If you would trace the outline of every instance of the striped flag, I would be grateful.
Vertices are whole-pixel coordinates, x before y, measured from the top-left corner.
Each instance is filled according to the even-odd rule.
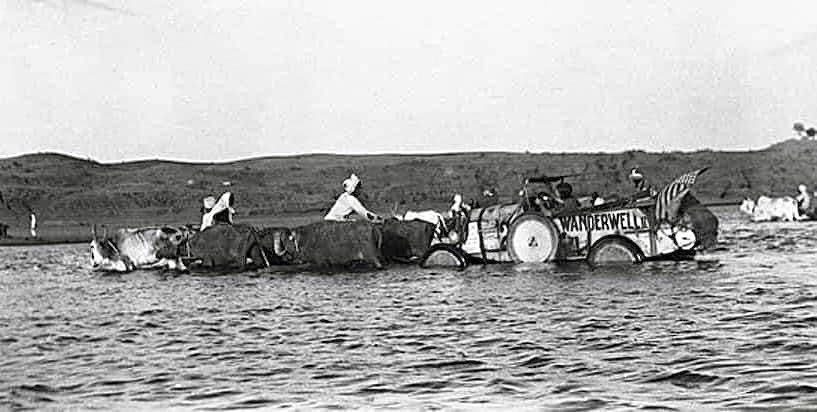
[[[682,200],[691,189],[699,175],[709,168],[702,168],[682,175],[677,178],[659,192],[656,198],[655,213],[656,220],[659,222],[665,221],[674,222],[678,217],[678,213]]]

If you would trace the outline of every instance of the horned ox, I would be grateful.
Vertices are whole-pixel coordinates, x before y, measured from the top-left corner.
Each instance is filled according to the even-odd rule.
[[[186,240],[186,233],[182,230],[173,227],[125,228],[117,230],[112,237],[107,237],[107,232],[101,237],[97,236],[96,226],[94,226],[94,237],[90,244],[92,263],[92,267],[97,270],[119,272],[128,272],[136,269],[165,268],[173,270],[187,270],[178,253],[180,244]]]
[[[748,198],[744,199],[740,207],[740,211],[751,216],[753,221],[768,221],[775,220],[790,221],[801,220],[806,217],[800,217],[796,200],[787,196],[779,198],[772,198],[765,196],[760,196],[756,202]]]
[[[257,237],[263,251],[267,254],[270,264],[275,265],[284,265],[294,263],[296,256],[296,251],[293,232],[289,228],[281,227],[268,227],[257,230]]]
[[[252,226],[241,224],[228,224],[218,223],[201,231],[195,232],[189,236],[187,244],[187,253],[191,259],[201,266],[217,268],[232,267],[240,268],[269,266],[270,262],[259,240],[258,233]]]

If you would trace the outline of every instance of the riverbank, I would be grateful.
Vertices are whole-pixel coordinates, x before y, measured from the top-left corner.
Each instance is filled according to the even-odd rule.
[[[615,153],[460,153],[425,155],[338,155],[322,154],[257,158],[225,163],[190,163],[156,160],[115,163],[101,163],[59,154],[35,154],[0,160],[0,222],[10,225],[10,235],[15,238],[27,238],[29,212],[36,211],[42,238],[60,237],[61,232],[68,230],[68,238],[89,236],[94,224],[137,227],[164,224],[197,223],[202,198],[230,191],[234,194],[238,220],[290,226],[304,220],[303,216],[319,218],[330,207],[341,190],[341,182],[353,171],[363,180],[362,200],[371,211],[385,215],[408,210],[446,210],[454,193],[461,193],[465,199],[479,200],[486,189],[495,189],[499,202],[515,203],[524,178],[534,176],[568,174],[576,196],[588,196],[595,192],[604,197],[631,193],[633,188],[627,177],[631,167],[638,166],[646,176],[648,183],[659,189],[681,174],[699,168],[710,168],[698,180],[693,191],[703,203],[734,202],[745,197],[793,195],[800,183],[817,188],[817,170],[813,166],[813,159],[817,154],[817,141],[790,140],[759,151],[729,152],[710,151],[653,153],[634,151]],[[48,225],[52,225],[57,233],[48,235]]]

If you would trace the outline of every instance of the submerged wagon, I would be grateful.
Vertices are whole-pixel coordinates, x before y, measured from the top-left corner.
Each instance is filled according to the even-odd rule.
[[[520,193],[521,202],[473,209],[454,218],[452,223],[455,242],[440,241],[431,247],[420,262],[424,266],[453,266],[462,268],[471,262],[541,262],[585,260],[594,265],[612,263],[637,263],[646,260],[691,258],[698,250],[713,246],[717,238],[717,218],[685,189],[679,190],[674,184],[687,175],[683,175],[655,197],[643,192],[620,200],[593,205],[566,207],[553,190],[553,183],[564,184],[566,176],[527,178]],[[667,194],[667,188],[679,198],[671,200],[676,208],[674,219],[658,219],[656,211],[657,198]],[[534,184],[542,185],[543,190],[536,195],[531,195]]]

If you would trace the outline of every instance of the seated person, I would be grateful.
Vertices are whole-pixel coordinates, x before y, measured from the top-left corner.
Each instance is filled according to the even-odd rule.
[[[357,198],[355,195],[359,193],[361,183],[359,179],[355,174],[351,174],[351,176],[343,182],[344,191],[337,199],[332,207],[323,219],[333,221],[349,221],[354,214],[356,214],[366,220],[372,222],[382,222],[383,218],[367,210]]]
[[[463,203],[462,194],[455,194],[453,198],[453,202],[449,210],[450,217],[453,217],[461,213],[467,212],[471,209],[469,205]]]
[[[552,196],[547,192],[541,191],[533,198],[532,205],[535,210],[540,212],[547,216],[552,215],[553,210],[555,210],[559,204],[559,199]]]
[[[562,182],[555,186],[561,201],[557,211],[560,213],[567,213],[579,210],[580,209],[580,205],[577,199],[573,195],[572,190],[572,185],[566,182]]]
[[[637,191],[633,198],[637,199],[656,196],[657,194],[656,190],[648,183],[643,174],[640,170],[638,166],[635,166],[631,171],[629,175],[629,179],[634,185]]]
[[[485,189],[482,194],[482,198],[481,207],[488,207],[493,206],[499,203],[499,201],[496,190],[497,189]]]
[[[234,199],[231,192],[225,192],[211,208],[202,217],[202,223],[200,229],[202,231],[211,226],[218,223],[227,224],[232,224],[235,211],[233,207]],[[209,199],[213,198],[206,198],[205,200],[204,209],[206,210],[208,205],[210,204]]]

